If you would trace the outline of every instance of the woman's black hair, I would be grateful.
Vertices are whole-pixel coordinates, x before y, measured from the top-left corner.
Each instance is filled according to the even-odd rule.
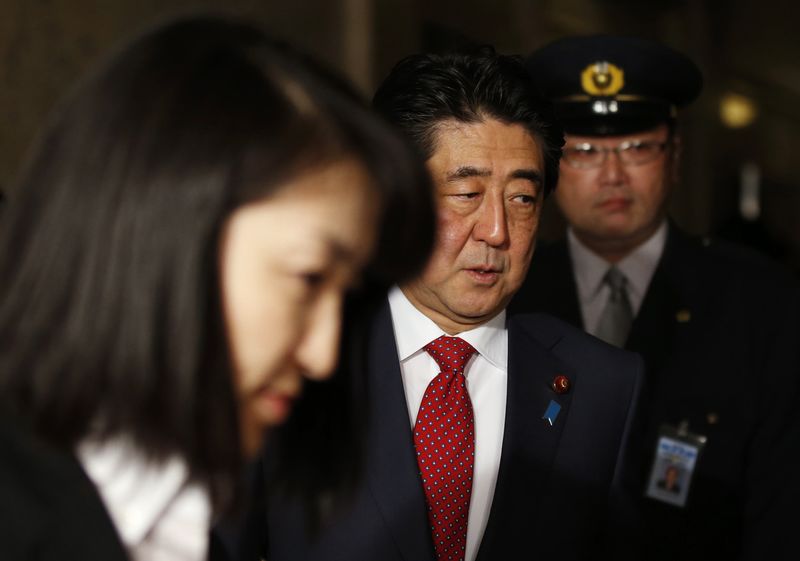
[[[186,458],[195,477],[210,484],[217,505],[227,499],[241,460],[236,409],[218,285],[218,248],[221,225],[234,208],[268,196],[292,177],[350,156],[365,165],[382,202],[380,242],[368,276],[385,284],[411,276],[423,266],[432,242],[434,216],[427,174],[412,150],[378,119],[348,86],[312,61],[246,23],[209,16],[193,16],[162,24],[129,43],[86,79],[58,106],[8,198],[0,229],[0,401],[45,440],[67,450],[85,438],[129,437],[148,456],[158,460],[176,452]]]

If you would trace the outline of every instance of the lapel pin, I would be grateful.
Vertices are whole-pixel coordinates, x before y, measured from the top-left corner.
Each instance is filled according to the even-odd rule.
[[[691,319],[691,314],[690,310],[686,309],[680,309],[676,314],[676,319],[678,323],[688,323]]]
[[[555,401],[551,399],[542,417],[543,420],[547,421],[550,426],[553,426],[560,411],[561,406]]]
[[[551,387],[555,393],[560,394],[564,394],[569,392],[571,386],[570,381],[565,375],[560,374],[555,376],[551,384]]]

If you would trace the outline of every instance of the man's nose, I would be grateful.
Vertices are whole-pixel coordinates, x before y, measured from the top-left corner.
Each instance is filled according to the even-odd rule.
[[[624,182],[627,176],[627,171],[625,165],[622,161],[621,156],[617,151],[609,150],[603,163],[600,170],[600,178],[602,183],[606,184],[615,185]]]
[[[482,241],[493,247],[499,247],[506,243],[508,239],[508,227],[506,210],[502,196],[486,197],[478,212],[473,230],[473,237],[478,241]]]

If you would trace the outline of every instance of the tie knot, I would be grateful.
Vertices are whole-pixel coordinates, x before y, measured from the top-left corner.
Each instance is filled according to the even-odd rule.
[[[627,279],[625,275],[616,267],[613,266],[609,268],[604,277],[604,281],[610,288],[613,294],[619,294],[626,289]]]
[[[458,337],[440,336],[435,340],[423,347],[438,364],[442,372],[463,371],[467,363],[476,351],[469,343]]]

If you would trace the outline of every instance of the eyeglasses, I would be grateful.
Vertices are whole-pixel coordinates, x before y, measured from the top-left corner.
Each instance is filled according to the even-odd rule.
[[[665,141],[635,140],[624,142],[613,148],[603,147],[584,142],[563,149],[562,159],[572,167],[580,169],[588,169],[600,167],[606,162],[609,152],[614,152],[619,158],[623,165],[637,166],[645,164],[654,160],[661,154],[670,143],[669,139]]]

